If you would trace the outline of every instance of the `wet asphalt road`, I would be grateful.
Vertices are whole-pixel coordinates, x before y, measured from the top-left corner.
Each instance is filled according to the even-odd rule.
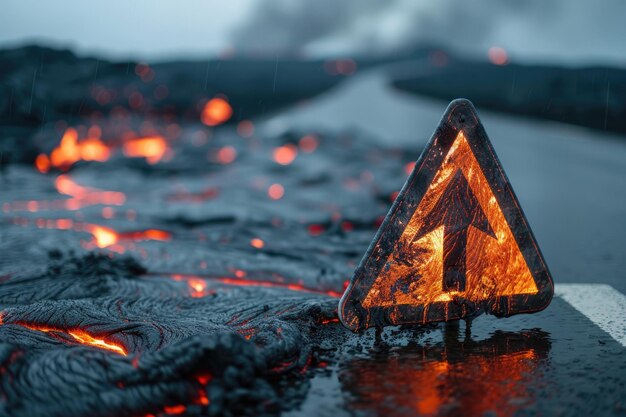
[[[604,318],[594,321],[557,295],[547,310],[537,314],[500,320],[483,316],[474,322],[470,332],[449,325],[405,340],[390,335],[375,342],[372,331],[340,350],[338,365],[322,372],[312,380],[308,397],[301,409],[290,415],[594,415],[626,415],[626,348],[624,344],[626,276],[626,138],[561,124],[498,114],[477,109],[542,250],[557,286],[572,283],[610,284],[617,292],[617,309],[587,304],[586,311],[599,312],[607,308]],[[363,74],[309,103],[267,120],[266,128],[280,130],[289,127],[323,127],[340,130],[356,129],[388,141],[422,147],[432,133],[448,103],[406,95],[389,87],[383,70]],[[576,296],[603,304],[601,297],[588,297],[583,293]],[[596,291],[596,287],[590,286],[575,291]]]

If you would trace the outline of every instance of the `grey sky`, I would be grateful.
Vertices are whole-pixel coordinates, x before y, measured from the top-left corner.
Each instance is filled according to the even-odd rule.
[[[229,45],[230,32],[247,19],[254,0],[181,0],[177,1],[127,0],[88,1],[80,0],[4,0],[0,14],[0,46],[31,41],[42,41],[47,44],[67,46],[82,52],[104,53],[109,56],[122,57],[162,57],[215,54]]]
[[[71,0],[44,1],[28,0],[4,0],[0,17],[0,47],[38,41],[47,44],[67,46],[83,53],[96,53],[116,57],[148,58],[195,57],[211,56],[234,46],[236,50],[271,55],[286,52],[319,56],[349,54],[357,52],[387,52],[427,42],[438,43],[469,54],[484,55],[490,46],[504,47],[514,60],[578,63],[613,63],[626,67],[626,26],[623,22],[626,12],[626,2],[622,0],[604,0],[600,2],[585,0],[473,0],[469,2],[457,0],[305,0],[189,0],[167,1],[141,0],[109,0],[102,2]]]

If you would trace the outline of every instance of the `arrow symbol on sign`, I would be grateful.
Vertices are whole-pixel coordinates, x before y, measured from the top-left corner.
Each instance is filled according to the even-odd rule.
[[[444,226],[443,253],[443,290],[447,292],[454,291],[465,292],[466,282],[466,257],[467,235],[469,227],[472,226],[492,237],[496,238],[487,218],[461,170],[457,169],[453,177],[448,184],[446,189],[433,208],[425,218],[422,225],[413,239],[413,243],[439,227]]]

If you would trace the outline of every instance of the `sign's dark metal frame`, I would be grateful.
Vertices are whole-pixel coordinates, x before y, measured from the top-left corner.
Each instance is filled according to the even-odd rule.
[[[537,312],[547,307],[552,299],[554,288],[551,276],[536,241],[505,173],[471,102],[464,99],[457,99],[450,103],[439,125],[416,164],[359,265],[339,304],[339,317],[342,323],[353,331],[359,331],[371,327],[379,327],[391,325],[416,324],[470,318],[484,312],[500,317],[507,317],[515,314]],[[473,304],[466,299],[461,302],[435,302],[427,306],[401,305],[365,308],[361,303],[386,263],[387,259],[426,192],[436,173],[460,131],[462,131],[487,180],[537,285],[538,293],[503,296]]]

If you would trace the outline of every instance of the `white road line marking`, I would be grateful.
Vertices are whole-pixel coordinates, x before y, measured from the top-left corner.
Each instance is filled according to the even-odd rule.
[[[626,347],[626,296],[609,285],[603,284],[557,284],[555,287],[555,294],[567,302],[597,325],[625,347]]]

